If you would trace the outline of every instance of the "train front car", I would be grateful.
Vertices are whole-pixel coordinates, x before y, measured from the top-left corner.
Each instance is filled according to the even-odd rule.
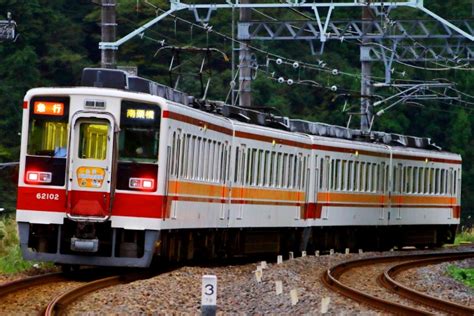
[[[159,141],[161,112],[157,97],[143,96],[138,100],[135,94],[113,89],[87,88],[41,88],[28,91],[24,101],[21,153],[17,208],[17,219],[23,256],[28,260],[49,261],[64,265],[89,265],[145,267],[150,264],[159,234],[156,224],[162,213],[162,199],[159,194],[158,175]]]

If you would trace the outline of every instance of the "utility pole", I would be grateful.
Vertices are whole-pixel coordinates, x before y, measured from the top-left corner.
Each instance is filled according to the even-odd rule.
[[[371,78],[371,74],[370,47],[371,40],[363,37],[360,49],[361,73],[361,103],[360,110],[361,114],[360,123],[360,128],[363,134],[367,134],[369,131],[372,119],[373,113],[372,101],[370,97],[372,94]],[[362,10],[362,32],[367,35],[372,29],[371,25],[372,19],[372,13],[370,7],[370,0],[369,0],[366,6]],[[360,2],[365,2],[365,0],[360,0]]]
[[[251,59],[249,46],[250,40],[244,40],[240,42],[239,59],[239,105],[242,107],[252,107],[251,86]],[[244,23],[251,21],[251,9],[247,8],[240,8],[240,22]],[[240,3],[243,4],[249,4],[251,0],[241,0]]]
[[[116,20],[116,0],[102,0],[101,5],[101,38],[102,42],[114,42],[116,39],[116,29],[117,25]],[[102,48],[101,57],[101,68],[116,68],[116,49],[112,48]]]

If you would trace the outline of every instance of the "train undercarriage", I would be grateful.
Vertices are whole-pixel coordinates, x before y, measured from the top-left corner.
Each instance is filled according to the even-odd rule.
[[[63,225],[55,225],[19,223],[20,242],[23,254],[27,260],[50,261],[62,265],[85,265],[146,267],[150,265],[153,259],[157,262],[178,262],[190,260],[207,261],[211,259],[240,257],[245,256],[280,254],[287,255],[291,251],[298,255],[303,251],[310,253],[317,251],[323,253],[333,249],[337,252],[344,252],[347,247],[352,252],[357,252],[359,248],[368,251],[377,251],[386,250],[396,247],[414,246],[418,248],[435,247],[454,242],[457,225],[394,226],[368,227],[358,226],[290,228],[187,229],[158,231],[154,230],[127,230],[111,227],[110,222],[100,223],[77,222],[65,220]]]

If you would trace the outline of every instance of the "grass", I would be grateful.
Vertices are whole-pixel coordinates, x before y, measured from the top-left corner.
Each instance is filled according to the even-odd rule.
[[[458,245],[462,243],[474,243],[474,232],[464,232],[457,234],[454,243],[456,245]]]
[[[17,225],[14,218],[4,217],[0,219],[0,274],[13,274],[31,269],[36,262],[25,261],[22,256],[19,244]]]
[[[448,272],[450,276],[466,285],[471,288],[474,289],[474,268],[460,268],[456,266],[452,265],[448,267]]]

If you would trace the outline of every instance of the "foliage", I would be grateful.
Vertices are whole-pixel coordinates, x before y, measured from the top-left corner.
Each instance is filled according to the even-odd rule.
[[[456,235],[455,241],[454,244],[457,245],[464,243],[474,243],[474,232],[471,231],[471,232],[464,231]]]
[[[452,265],[447,268],[447,270],[448,274],[453,278],[456,280],[461,282],[470,287],[474,290],[474,268],[460,268],[456,266]]]
[[[5,218],[0,221],[0,273],[13,273],[21,271],[26,270],[32,267],[34,263],[23,260],[19,246],[18,242],[18,238],[15,220],[10,218]]]

